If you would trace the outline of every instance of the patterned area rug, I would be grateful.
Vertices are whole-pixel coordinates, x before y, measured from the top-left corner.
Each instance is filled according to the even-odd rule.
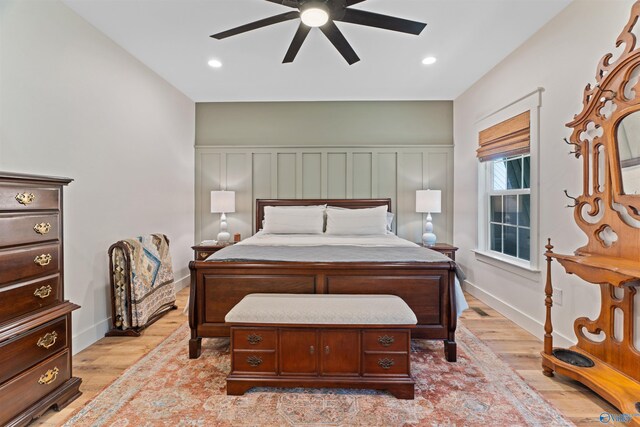
[[[186,323],[73,416],[64,426],[208,426],[476,426],[567,426],[572,425],[490,350],[486,345],[463,326],[459,325],[457,335],[459,355],[457,364],[444,361],[442,343],[419,340],[412,342],[412,371],[416,384],[416,400],[399,400],[384,392],[364,390],[276,389],[253,389],[243,396],[226,396],[225,379],[230,369],[229,339],[203,339],[203,354],[198,360],[189,360],[187,353],[189,330]]]

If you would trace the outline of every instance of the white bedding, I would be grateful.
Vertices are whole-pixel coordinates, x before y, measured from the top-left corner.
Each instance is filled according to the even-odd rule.
[[[260,230],[257,234],[235,244],[240,245],[265,246],[321,246],[325,245],[356,246],[402,247],[418,247],[419,245],[399,237],[391,233],[383,235],[339,235],[317,234],[268,234]]]
[[[362,235],[350,236],[346,235],[308,234],[292,234],[288,235],[276,234],[267,234],[260,231],[257,234],[235,244],[239,245],[266,246],[361,246],[369,247],[371,246],[384,247],[419,247],[417,244],[401,238],[391,233],[384,235]],[[469,307],[467,303],[458,278],[456,276],[455,281],[456,302],[457,314],[459,317],[462,312]]]

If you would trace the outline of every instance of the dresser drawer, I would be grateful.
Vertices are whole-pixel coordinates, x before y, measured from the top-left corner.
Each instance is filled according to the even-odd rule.
[[[50,393],[70,379],[70,356],[68,350],[47,360],[0,386],[0,425],[4,425],[16,415],[30,406],[46,395]]]
[[[23,248],[0,251],[0,264],[2,267],[0,270],[0,284],[16,281],[36,276],[57,273],[60,267],[59,250],[59,243]]]
[[[408,353],[365,352],[364,359],[364,376],[381,376],[394,375],[409,376],[409,357]]]
[[[30,210],[59,210],[59,188],[37,188],[25,186],[4,185],[0,184],[0,210],[11,210],[15,211]]]
[[[390,330],[367,330],[363,332],[363,349],[366,351],[407,351],[408,349],[409,336],[410,332],[406,331]]]
[[[275,350],[271,351],[249,351],[233,351],[232,372],[237,373],[249,373],[253,372],[268,373],[276,374],[276,354]]]
[[[67,347],[67,321],[66,317],[62,317],[22,334],[0,343],[0,365],[2,368],[0,371],[0,383],[4,382],[24,370],[53,355],[57,352]]]
[[[237,349],[262,350],[276,350],[276,329],[242,328],[233,328],[233,334],[234,348]]]
[[[0,304],[0,324],[24,314],[62,302],[62,295],[59,275],[49,277],[35,280],[4,288],[0,287],[0,301],[10,301],[10,304]]]
[[[2,238],[0,241],[0,246],[5,247],[22,244],[35,243],[51,240],[57,240],[59,237],[59,214],[37,215],[16,215],[0,214],[0,235]]]

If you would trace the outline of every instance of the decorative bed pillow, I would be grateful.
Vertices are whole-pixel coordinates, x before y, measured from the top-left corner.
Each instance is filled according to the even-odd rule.
[[[322,234],[323,232],[325,205],[318,206],[293,206],[281,207],[265,206],[264,211],[263,233],[271,234]]]
[[[386,223],[387,231],[392,231],[392,227],[394,218],[394,214],[390,212],[386,212]]]
[[[384,235],[387,231],[387,206],[380,206],[375,208],[357,209],[338,209],[331,207],[327,207],[327,220],[326,233],[336,235]]]

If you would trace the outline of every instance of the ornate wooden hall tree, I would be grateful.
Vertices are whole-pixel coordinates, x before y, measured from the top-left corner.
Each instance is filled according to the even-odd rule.
[[[575,255],[564,255],[553,253],[550,240],[546,247],[547,267],[545,339],[542,364],[544,375],[553,376],[554,371],[580,381],[617,407],[622,413],[633,414],[640,412],[640,353],[634,344],[634,330],[636,319],[634,300],[640,280],[640,156],[640,46],[636,48],[637,39],[632,32],[640,13],[640,2],[635,2],[630,19],[615,43],[624,51],[615,59],[613,54],[604,55],[598,66],[595,86],[588,85],[584,91],[583,110],[567,126],[574,129],[569,142],[574,148],[573,153],[583,161],[583,194],[574,199],[574,214],[577,225],[588,235],[588,244],[576,250]],[[553,349],[551,312],[552,302],[551,262],[556,259],[569,274],[573,274],[590,283],[599,285],[601,292],[601,312],[595,321],[582,316],[574,321],[574,328],[578,343],[570,349]],[[631,425],[640,426],[640,417],[633,417]]]

